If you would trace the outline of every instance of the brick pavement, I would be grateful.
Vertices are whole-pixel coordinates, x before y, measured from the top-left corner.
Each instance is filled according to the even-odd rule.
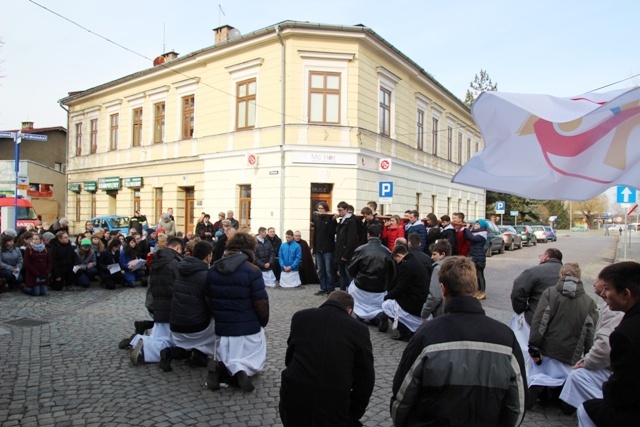
[[[277,407],[281,371],[284,366],[284,359],[291,315],[297,310],[319,305],[324,299],[313,295],[318,286],[310,286],[294,290],[270,289],[271,318],[266,330],[268,341],[268,361],[264,372],[255,380],[256,392],[245,394],[237,389],[224,389],[213,393],[205,387],[206,370],[191,368],[183,362],[173,361],[173,372],[164,373],[154,365],[131,366],[127,351],[117,349],[118,340],[132,334],[132,320],[146,318],[143,288],[108,291],[92,285],[89,290],[53,292],[47,297],[31,297],[15,292],[1,294],[0,299],[0,422],[3,426],[105,426],[150,425],[280,426]],[[405,345],[371,328],[376,370],[376,383],[372,397],[362,422],[368,426],[391,426],[388,408],[393,375]],[[577,426],[576,417],[562,415],[558,407],[538,405],[527,413],[523,426]],[[511,314],[504,310],[487,307],[487,315],[508,322]],[[628,250],[628,258],[638,259],[640,252],[632,243],[633,252]]]

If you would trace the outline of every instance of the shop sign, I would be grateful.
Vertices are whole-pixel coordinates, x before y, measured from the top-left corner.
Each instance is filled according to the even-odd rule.
[[[128,188],[141,188],[143,185],[143,181],[142,177],[132,177],[128,178],[124,178],[124,186]]]
[[[81,185],[79,184],[69,184],[69,191],[78,193],[79,192],[81,191]]]
[[[98,189],[103,190],[119,190],[121,186],[121,182],[120,177],[108,177],[106,178],[99,178],[98,181]]]
[[[84,185],[84,190],[88,192],[95,192],[97,189],[97,184],[94,180],[93,182],[85,182]]]

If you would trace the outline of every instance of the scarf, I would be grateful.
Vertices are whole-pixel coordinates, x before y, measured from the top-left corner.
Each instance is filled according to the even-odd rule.
[[[33,242],[29,244],[33,250],[37,252],[43,252],[45,248],[45,243],[35,244]]]

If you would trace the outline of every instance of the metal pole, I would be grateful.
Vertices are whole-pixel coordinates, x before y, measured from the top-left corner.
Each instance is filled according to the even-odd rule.
[[[14,146],[15,168],[15,181],[14,204],[14,231],[18,229],[17,225],[18,215],[18,192],[19,170],[19,150],[20,136],[20,132],[16,132],[14,139]]]
[[[628,230],[626,230],[627,228],[627,217],[628,217],[625,213],[625,235],[623,236],[624,238],[624,258],[626,261],[627,257],[627,245],[626,241],[627,241]]]

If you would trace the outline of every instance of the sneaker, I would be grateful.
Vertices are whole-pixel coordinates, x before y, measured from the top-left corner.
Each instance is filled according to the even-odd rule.
[[[385,313],[381,313],[379,316],[380,320],[378,327],[379,332],[387,332],[389,328],[389,318]]]
[[[172,371],[171,363],[172,359],[172,356],[171,349],[172,348],[168,347],[160,351],[160,355],[159,368],[163,370],[164,372],[168,372]]]
[[[237,375],[238,383],[240,388],[245,392],[251,392],[255,390],[255,386],[252,383],[251,377],[249,377],[245,371],[240,371],[235,375]]]
[[[328,294],[328,292],[324,290],[321,290],[315,293],[313,294],[317,296],[321,296],[327,294]]]
[[[210,390],[215,391],[220,389],[220,370],[219,365],[217,361],[213,359],[209,359],[207,367],[208,372],[206,385]]]
[[[140,363],[144,363],[143,350],[143,344],[144,342],[141,338],[136,345],[130,352],[130,357],[131,363],[135,366],[139,364]]]
[[[118,345],[119,349],[127,349],[127,348],[131,347],[130,344],[131,340],[135,337],[136,334],[133,334],[131,337],[121,340]]]

